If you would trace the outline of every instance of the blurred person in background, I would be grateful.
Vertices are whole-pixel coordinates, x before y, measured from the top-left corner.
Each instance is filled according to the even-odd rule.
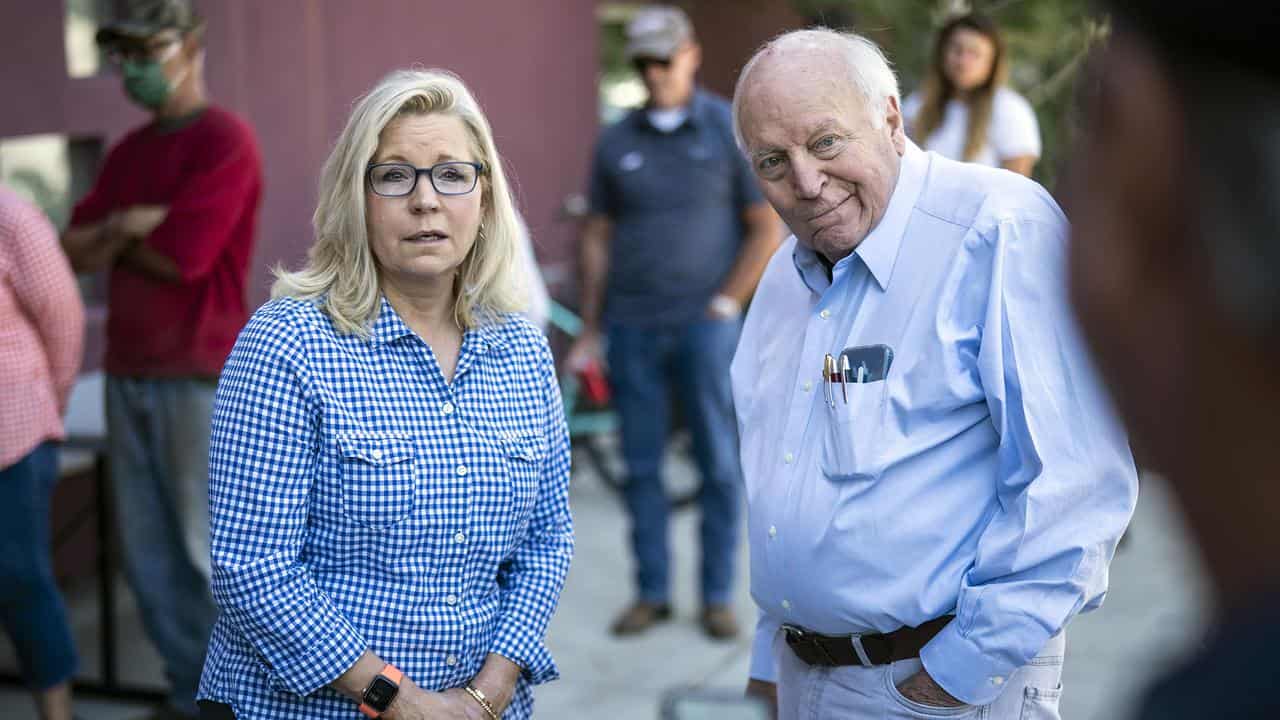
[[[1146,463],[1171,483],[1216,593],[1215,621],[1181,667],[1167,676],[1148,694],[1142,720],[1280,718],[1280,527],[1275,516],[1280,504],[1280,373],[1280,59],[1273,42],[1280,33],[1280,16],[1270,4],[1235,4],[1221,22],[1205,22],[1217,6],[1130,0],[1100,3],[1113,12],[1113,37],[1096,61],[1087,87],[1085,120],[1064,195],[1075,226],[1070,258],[1073,298],[1091,346]]]
[[[669,430],[672,387],[678,392],[701,477],[701,626],[712,638],[733,638],[739,631],[731,606],[741,510],[741,477],[727,366],[739,339],[742,312],[767,261],[779,242],[780,224],[756,188],[749,168],[734,145],[728,102],[696,86],[701,51],[687,15],[671,6],[651,6],[641,9],[626,28],[627,53],[648,90],[648,103],[604,131],[597,142],[590,180],[590,209],[581,241],[581,311],[584,330],[569,352],[569,366],[578,369],[606,363],[621,426],[622,453],[628,475],[624,496],[630,519],[637,596],[610,628],[617,635],[637,634],[672,616],[668,527],[669,507],[663,484],[663,463]]]
[[[58,232],[36,206],[4,186],[0,186],[0,622],[15,646],[21,667],[43,720],[69,720],[72,716],[70,682],[77,660],[64,604],[55,582],[50,546],[50,501],[57,474],[57,441],[64,438],[63,415],[80,366],[84,327],[84,315],[79,290],[70,267],[59,246]]]
[[[159,709],[159,717],[192,717],[196,711],[194,695],[216,608],[209,593],[208,464],[209,424],[217,375],[248,315],[244,292],[262,186],[260,157],[252,131],[241,119],[210,103],[205,83],[204,23],[186,0],[131,0],[119,21],[101,28],[96,39],[122,77],[125,94],[153,117],[111,148],[93,188],[75,209],[62,243],[77,272],[110,271],[105,369],[109,469],[126,576],[137,598],[145,630],[162,657],[171,689],[169,707]]]
[[[237,342],[218,385],[210,461],[214,594],[223,611],[214,629],[200,690],[203,717],[248,720],[351,718],[358,711],[395,720],[526,719],[533,713],[532,685],[559,677],[543,639],[568,571],[574,541],[568,499],[569,443],[553,360],[545,337],[522,316],[524,285],[517,214],[488,122],[468,89],[453,75],[439,71],[403,71],[391,74],[358,102],[322,172],[313,246],[305,269],[279,273],[272,300],[255,313]]]
[[[524,218],[517,214],[519,229],[518,237],[520,261],[525,268],[526,276],[526,286],[528,297],[527,307],[524,313],[533,325],[546,332],[550,319],[551,299],[537,259],[534,242]]]
[[[1057,719],[1069,622],[1103,603],[1112,555],[1137,502],[1137,478],[1127,440],[1090,365],[1068,304],[1065,285],[1066,219],[1046,190],[1025,177],[924,152],[903,134],[896,78],[878,46],[861,36],[814,30],[789,33],[769,43],[743,68],[733,102],[737,127],[766,197],[794,232],[766,268],[733,362],[731,375],[742,440],[753,597],[760,609],[748,692],[775,700],[783,720],[948,717]]]
[[[902,102],[908,134],[924,148],[952,159],[1005,168],[1030,177],[1041,152],[1041,141],[1037,119],[1029,102],[1007,86],[1009,58],[1004,41],[994,21],[980,14],[968,14],[951,19],[940,29],[921,89]]]

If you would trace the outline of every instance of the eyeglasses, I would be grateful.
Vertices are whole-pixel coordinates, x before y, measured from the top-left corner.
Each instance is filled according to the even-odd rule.
[[[369,185],[375,194],[385,197],[405,197],[415,191],[419,176],[426,174],[436,193],[443,196],[464,195],[474,190],[484,166],[480,163],[460,161],[448,161],[425,168],[419,168],[407,163],[380,163],[369,165],[366,174]]]
[[[636,72],[641,75],[644,75],[650,66],[655,66],[663,71],[669,69],[671,62],[671,58],[644,57],[637,57],[632,60],[632,64]]]
[[[166,37],[136,42],[118,42],[106,50],[105,56],[108,63],[116,68],[120,68],[126,62],[145,62],[152,61],[160,63],[166,62],[177,52],[181,39],[174,37]]]

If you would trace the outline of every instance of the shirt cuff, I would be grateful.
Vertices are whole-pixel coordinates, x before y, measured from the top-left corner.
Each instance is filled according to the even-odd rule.
[[[499,635],[490,649],[491,653],[500,655],[521,667],[524,675],[533,686],[559,679],[560,675],[551,655],[543,643],[539,641],[533,641],[532,646],[520,642],[519,638],[500,630]]]
[[[778,674],[777,663],[773,648],[780,625],[777,621],[761,613],[756,627],[749,673],[750,678],[767,682],[776,683]]]
[[[921,651],[920,658],[927,672],[934,681],[955,698],[971,705],[985,705],[994,701],[1004,689],[1005,682],[1018,668],[982,651],[960,632],[958,618],[945,626]]]
[[[288,661],[275,664],[266,664],[270,681],[276,688],[301,696],[308,696],[332,682],[352,667],[368,648],[364,640],[348,622],[334,622],[333,632],[324,637],[303,656],[292,658]]]

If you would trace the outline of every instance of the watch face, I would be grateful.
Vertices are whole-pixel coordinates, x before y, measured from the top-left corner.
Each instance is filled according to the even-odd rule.
[[[363,695],[364,703],[379,712],[385,711],[398,692],[398,685],[379,674],[373,681]]]

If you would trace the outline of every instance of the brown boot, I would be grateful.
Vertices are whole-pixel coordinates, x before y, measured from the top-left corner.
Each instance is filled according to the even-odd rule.
[[[670,620],[672,616],[672,611],[669,604],[656,604],[643,601],[637,601],[621,613],[611,627],[611,633],[617,636],[625,636],[638,634],[647,630],[656,623]]]
[[[739,632],[739,625],[731,608],[726,605],[711,605],[704,609],[701,618],[701,624],[703,629],[709,637],[719,640],[726,640],[736,637]]]

